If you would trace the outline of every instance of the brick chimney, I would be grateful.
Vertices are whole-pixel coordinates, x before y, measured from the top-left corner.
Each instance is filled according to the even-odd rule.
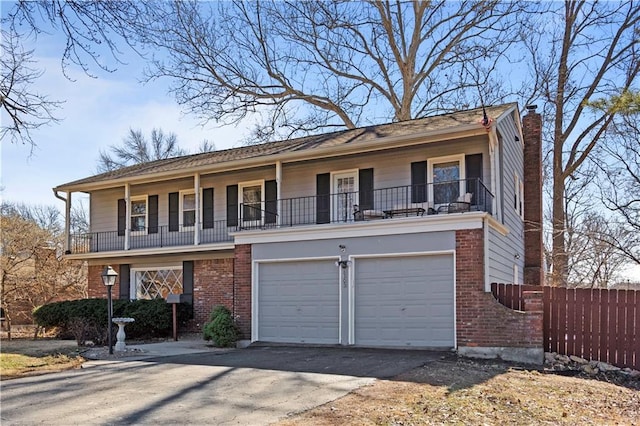
[[[528,112],[522,119],[524,143],[524,241],[525,246],[524,269],[524,284],[544,285],[542,225],[543,221],[542,194],[542,116],[536,112],[537,105],[527,105]]]

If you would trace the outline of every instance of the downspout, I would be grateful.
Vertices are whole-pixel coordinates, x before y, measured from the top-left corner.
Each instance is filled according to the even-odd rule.
[[[70,249],[71,242],[70,227],[71,200],[71,193],[67,191],[67,199],[57,193],[59,192],[54,188],[53,191],[56,198],[65,202],[65,227],[64,250],[64,254],[71,254]]]
[[[282,165],[281,161],[276,161],[275,165],[277,193],[276,196],[277,210],[276,221],[276,225],[279,227],[281,224],[282,211],[281,194],[282,169]]]
[[[194,241],[194,245],[200,245],[200,231],[202,224],[201,225],[200,204],[201,200],[200,199],[200,174],[196,173],[194,176],[195,204],[195,220]]]
[[[124,250],[129,250],[130,246],[130,241],[131,219],[131,213],[130,215],[131,209],[130,188],[130,184],[126,182],[125,187],[125,202],[126,204],[125,233]]]
[[[489,149],[491,173],[491,190],[495,195],[492,202],[492,212],[495,212],[496,216],[501,223],[502,219],[502,213],[498,207],[501,205],[501,188],[498,188],[498,184],[499,180],[497,174],[499,169],[498,165],[500,152],[499,151],[499,146],[497,132],[495,125],[492,125],[489,131]]]
[[[489,229],[488,216],[486,213],[483,219],[483,251],[484,259],[483,263],[484,267],[484,288],[485,292],[491,292],[490,275],[490,267],[489,238]]]

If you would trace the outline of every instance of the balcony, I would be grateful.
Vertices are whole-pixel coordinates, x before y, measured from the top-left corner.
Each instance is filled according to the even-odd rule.
[[[255,229],[267,229],[326,224],[337,224],[383,220],[391,220],[402,217],[420,217],[477,211],[492,213],[493,195],[478,178],[432,184],[402,186],[378,189],[281,199],[251,204],[240,204],[238,218],[216,221],[212,228],[200,229],[199,241],[200,245],[233,242],[230,232]],[[191,246],[195,245],[195,228],[191,227],[178,231],[169,231],[168,225],[129,232],[129,250],[136,250],[168,247]],[[93,253],[125,250],[125,234],[121,231],[109,231],[71,235],[70,254]]]
[[[180,231],[169,231],[169,226],[157,226],[159,227],[131,230],[129,238],[129,250],[185,246],[194,246],[195,231],[194,227],[189,227]],[[70,244],[70,254],[105,252],[125,250],[125,234],[121,231],[108,231],[104,232],[94,232],[79,234],[72,234]],[[207,244],[232,242],[233,238],[229,235],[229,231],[235,231],[236,227],[228,228],[225,220],[214,221],[214,228],[200,229],[200,244]]]
[[[371,190],[282,199],[264,203],[264,209],[261,203],[240,205],[240,217],[238,223],[238,230],[259,229],[333,223],[333,224],[415,216],[419,217],[432,215],[481,211],[492,213],[493,195],[480,179],[468,179],[431,184],[402,186]]]

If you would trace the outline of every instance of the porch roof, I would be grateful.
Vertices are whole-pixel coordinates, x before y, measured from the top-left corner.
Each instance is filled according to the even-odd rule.
[[[405,140],[415,135],[426,136],[435,136],[460,131],[486,131],[481,122],[483,115],[482,107],[468,110],[400,122],[357,128],[291,139],[166,159],[139,164],[100,174],[70,182],[55,187],[53,191],[88,191],[130,182],[147,181],[153,179],[163,180],[214,169],[236,170],[246,167],[254,167],[281,160],[293,160],[314,154],[329,156],[346,152],[340,148],[351,147],[355,152],[368,150],[384,141]],[[485,107],[487,115],[496,122],[518,108],[516,103]]]

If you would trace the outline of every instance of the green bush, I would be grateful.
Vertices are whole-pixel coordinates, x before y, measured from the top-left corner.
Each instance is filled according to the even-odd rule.
[[[233,320],[232,315],[228,308],[221,305],[214,307],[210,316],[210,321],[205,324],[203,328],[204,339],[213,341],[216,346],[223,347],[229,347],[234,346],[238,336],[238,330]]]
[[[59,337],[74,336],[80,345],[89,339],[98,345],[105,343],[107,334],[107,299],[82,299],[78,300],[51,303],[37,308],[33,314],[36,324],[41,327],[57,327]],[[135,322],[129,324],[125,327],[127,339],[144,339],[158,337],[169,337],[172,332],[172,307],[162,299],[132,301],[116,299],[113,303],[113,317],[129,317],[134,318]],[[179,304],[177,311],[179,324],[186,324],[192,314],[191,305]],[[117,326],[113,325],[113,337],[117,330]]]

